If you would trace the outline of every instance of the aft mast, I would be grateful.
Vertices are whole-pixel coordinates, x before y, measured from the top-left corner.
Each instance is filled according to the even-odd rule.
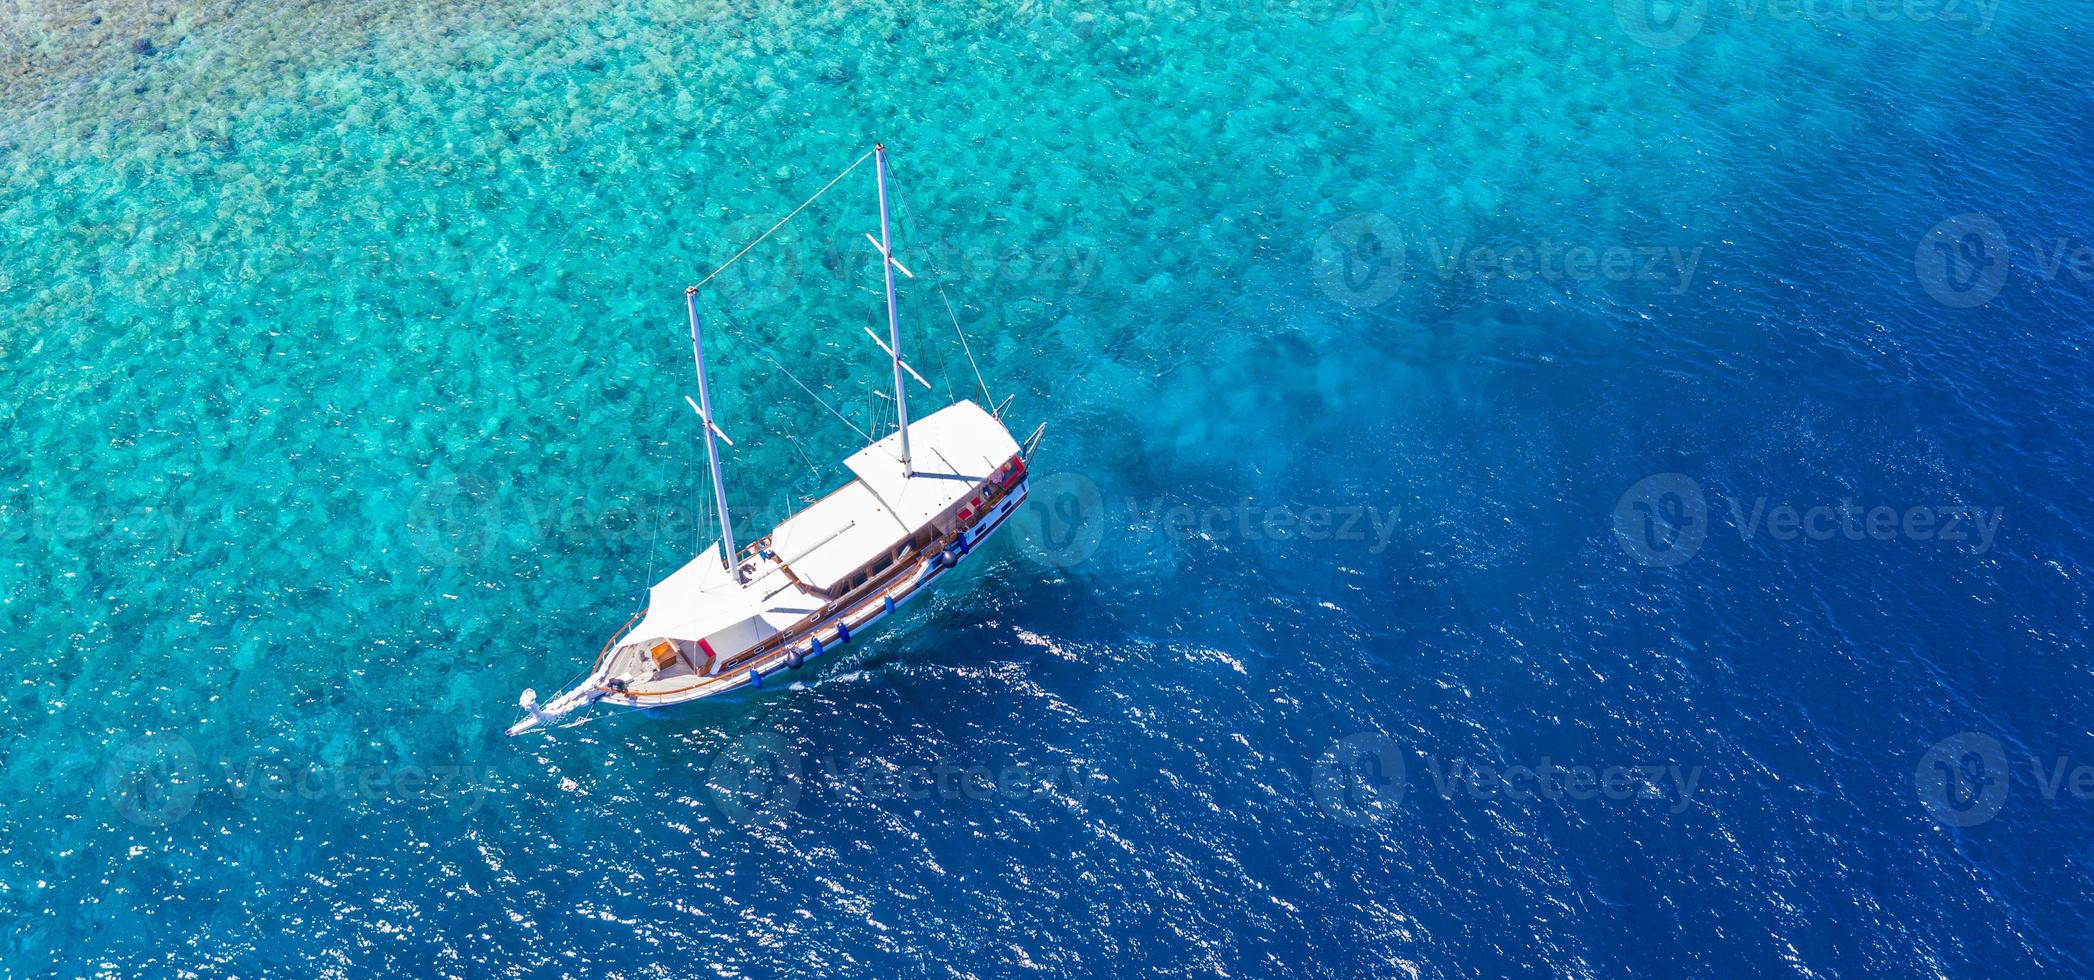
[[[880,250],[882,254],[890,335],[887,347],[893,363],[894,393],[900,436],[900,463],[905,477],[913,476],[909,438],[909,420],[899,339],[894,272],[896,266],[890,242],[887,197],[887,164],[884,144],[876,144],[874,149],[880,208]]]
[[[716,434],[722,439],[727,439],[714,423],[704,356],[695,305],[696,286],[687,287],[686,297],[700,400],[692,406],[699,415],[703,426],[707,458],[723,542],[725,567],[731,572],[738,566],[738,552],[732,530],[732,522],[728,508],[721,468],[715,443]]]

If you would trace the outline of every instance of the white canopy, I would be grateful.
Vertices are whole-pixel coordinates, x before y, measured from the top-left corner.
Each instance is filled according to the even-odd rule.
[[[898,432],[852,455],[845,464],[858,478],[781,524],[773,532],[770,550],[803,581],[825,592],[959,503],[1019,450],[1001,424],[971,401],[961,401],[910,425],[914,472],[906,477],[899,462]],[[721,547],[717,544],[651,588],[649,611],[627,636],[640,643],[661,639],[709,640],[720,655],[728,655],[778,633],[821,605],[823,600],[794,584],[775,563],[758,559],[750,582],[738,583],[724,568]]]
[[[905,476],[900,462],[899,434],[891,435],[852,455],[845,464],[901,523],[914,530],[952,507],[1017,453],[1018,447],[1003,425],[974,402],[962,400],[910,425],[913,473]]]
[[[725,569],[718,543],[650,589],[649,609],[645,617],[627,634],[632,641],[643,642],[659,639],[701,640],[759,611],[758,595],[735,582]]]

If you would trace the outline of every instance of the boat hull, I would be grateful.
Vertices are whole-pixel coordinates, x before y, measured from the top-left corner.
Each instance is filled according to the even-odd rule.
[[[564,695],[541,711],[535,710],[507,731],[511,737],[554,724],[573,711],[598,704],[655,711],[724,696],[758,691],[779,674],[793,671],[849,642],[894,613],[906,602],[931,589],[957,569],[974,549],[1000,531],[1029,495],[1029,477],[1020,480],[968,527],[956,533],[946,546],[905,567],[889,582],[815,622],[784,635],[759,654],[734,656],[732,663],[685,692],[663,695],[638,696],[607,692],[590,684]]]

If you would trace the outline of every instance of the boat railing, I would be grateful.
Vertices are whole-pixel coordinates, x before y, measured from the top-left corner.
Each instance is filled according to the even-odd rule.
[[[592,677],[601,669],[604,662],[610,653],[646,615],[648,608],[644,607],[616,631],[601,649],[591,672]],[[601,685],[595,685],[600,689],[609,690]]]

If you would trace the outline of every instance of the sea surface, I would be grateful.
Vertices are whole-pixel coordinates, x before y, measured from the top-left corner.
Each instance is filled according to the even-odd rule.
[[[2060,0],[1787,3],[1764,0],[1229,0],[979,3],[14,1],[0,17],[0,970],[23,976],[2014,976],[2094,973],[2094,451],[2093,6]],[[1020,438],[1044,423],[1027,511],[932,598],[761,693],[665,716],[619,715],[509,741],[520,690],[557,691],[713,529],[681,293],[879,142],[892,151],[905,352],[933,384],[909,392],[916,414],[991,390]],[[885,359],[859,328],[883,326],[872,165],[864,164],[699,294],[742,540],[846,479],[838,461],[892,420]]]

